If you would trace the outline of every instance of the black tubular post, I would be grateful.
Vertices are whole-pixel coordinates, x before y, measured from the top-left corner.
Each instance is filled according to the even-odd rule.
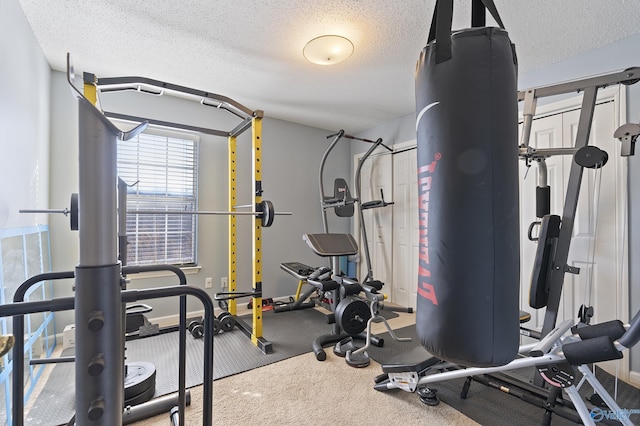
[[[73,297],[67,297],[63,298],[28,302],[23,302],[1,305],[0,308],[0,317],[14,316],[38,313],[50,311],[54,312],[66,310],[70,310],[74,308]]]
[[[123,425],[127,425],[154,416],[168,412],[178,405],[178,397],[175,393],[159,397],[145,403],[133,406],[126,406],[123,415]],[[190,405],[191,401],[190,391],[186,390],[186,406]]]
[[[186,296],[180,296],[179,313],[179,356],[178,401],[183,403],[185,400],[186,374],[186,310],[187,312]],[[187,281],[184,272],[178,267],[171,265],[148,265],[144,266],[126,266],[122,268],[123,275],[163,270],[172,272],[179,277],[179,285],[186,285]],[[182,408],[178,414],[180,421],[180,425],[184,424],[184,409]],[[180,407],[186,406],[183,404]],[[212,330],[213,328],[207,329]]]
[[[204,315],[203,326],[207,331],[204,336],[204,362],[203,385],[203,426],[212,426],[212,404],[213,394],[212,390],[213,382],[213,351],[214,347],[213,334],[213,322],[214,308],[213,301],[203,289],[183,285],[176,286],[143,290],[127,290],[122,293],[122,301],[126,303],[156,298],[162,298],[174,296],[189,295],[199,298],[204,307]],[[179,384],[179,395],[180,425],[184,424],[184,411],[186,406],[184,384]],[[184,359],[180,359],[180,369],[184,371]],[[186,330],[181,327],[180,334],[186,336]]]
[[[12,384],[12,425],[17,426],[23,426],[24,422],[24,374],[14,374]],[[75,271],[66,271],[64,272],[58,272],[38,274],[26,280],[16,289],[13,299],[13,303],[23,302],[27,291],[35,284],[45,281],[65,279],[75,279]],[[14,366],[23,366],[24,362],[24,315],[20,314],[13,317],[13,333],[15,341],[12,351],[12,357]],[[146,272],[154,272],[163,270],[172,272],[178,277],[180,285],[186,285],[187,283],[185,274],[181,269],[172,265],[148,265],[146,266],[128,266],[121,268],[124,274],[128,273],[132,274]],[[185,385],[186,368],[183,368],[179,377],[179,384]],[[180,357],[186,358],[186,353],[182,353],[185,346],[180,346]],[[181,316],[181,322],[186,323],[186,302],[185,304],[185,314]],[[186,345],[186,335],[183,343]],[[44,363],[45,362],[37,362],[33,364]]]
[[[183,296],[191,295],[199,299],[204,307],[204,319],[203,323],[206,330],[213,330],[214,305],[212,300],[204,290],[184,285],[170,287],[141,290],[126,290],[121,293],[121,298],[124,303],[157,298],[163,298],[175,296],[181,296],[181,305],[186,303]],[[0,305],[0,317],[17,316],[48,311],[54,312],[74,309],[75,297],[67,297],[49,300],[28,302],[16,302],[9,305]],[[213,333],[205,333],[204,340],[204,347],[203,400],[203,425],[208,426],[212,425],[213,347]],[[185,380],[184,375],[185,369],[185,354],[182,350],[179,362],[182,377],[179,378],[179,393],[178,398],[181,424],[184,424],[184,412],[186,405]],[[24,410],[23,401],[23,388],[14,393],[13,398],[14,404],[19,400],[18,406]],[[13,424],[23,424],[23,416],[17,416],[14,407]],[[23,341],[15,343],[14,350],[23,351]],[[186,344],[186,331],[183,326],[180,332],[185,338]],[[35,277],[30,279],[31,285],[38,281]],[[50,274],[43,274],[39,277],[46,276],[52,279]],[[185,345],[181,345],[181,349],[185,349]],[[66,274],[64,278],[70,278]]]
[[[133,274],[147,272],[169,271],[174,273],[178,277],[180,285],[186,285],[187,283],[186,276],[182,270],[178,267],[171,265],[148,265],[144,266],[122,266],[122,272],[128,274]]]
[[[75,362],[75,356],[67,356],[65,357],[50,358],[36,359],[32,359],[29,364],[32,365],[42,365],[49,364],[66,363]]]
[[[23,372],[24,368],[24,315],[17,315],[13,317],[13,333],[15,341],[12,351],[12,355],[14,371],[19,370],[19,374],[13,374],[12,389],[12,424],[16,426],[22,426],[24,422],[24,376]],[[34,285],[43,281],[63,279],[74,279],[74,271],[66,271],[68,272],[47,273],[36,275],[26,280],[16,289],[13,299],[13,303],[23,302],[28,289]]]
[[[542,336],[546,336],[555,326],[559,308],[565,274],[567,270],[567,262],[580,190],[583,172],[583,167],[572,161],[567,187],[560,232],[556,252],[553,260],[554,264],[550,274],[549,293],[547,306],[542,329]],[[584,92],[577,133],[574,148],[579,149],[588,145],[598,87],[587,87]]]
[[[13,303],[9,305],[4,305],[0,306],[0,317],[13,316],[13,332],[15,341],[12,351],[14,369],[12,387],[12,426],[22,426],[24,423],[24,315],[29,314],[49,311],[53,312],[66,310],[70,310],[74,308],[74,297],[67,297],[50,300],[29,302],[19,301]],[[48,274],[43,274],[31,278],[29,283],[25,282],[19,288],[20,290],[23,286],[26,288],[38,282],[35,277],[41,277]],[[54,279],[50,277],[39,281]]]

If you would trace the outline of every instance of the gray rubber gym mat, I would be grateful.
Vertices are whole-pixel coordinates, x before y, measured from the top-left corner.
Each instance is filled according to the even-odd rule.
[[[236,328],[230,332],[222,332],[214,337],[214,380],[279,361],[311,351],[311,345],[314,338],[320,335],[330,333],[332,326],[326,323],[326,316],[314,308],[294,311],[277,313],[269,311],[263,312],[263,337],[272,343],[273,353],[263,354],[242,331]],[[25,418],[25,423],[32,425],[47,425],[66,424],[74,413],[74,385],[75,367],[73,363],[63,363],[55,366],[45,386]],[[178,332],[173,332],[127,342],[126,358],[129,362],[144,361],[153,363],[156,367],[156,397],[178,391]],[[187,335],[187,373],[186,380],[187,388],[202,384],[203,374],[203,339],[195,339]],[[384,317],[390,318],[398,314],[385,310]],[[73,355],[73,349],[63,350],[63,356]],[[251,316],[240,318],[251,326]]]
[[[521,426],[542,424],[544,410],[498,390],[474,381],[471,385],[466,400],[459,397],[465,381],[465,378],[433,383],[431,387],[437,389],[439,399],[482,425],[511,426],[515,424]],[[420,345],[414,326],[409,326],[394,331],[401,337],[411,337],[413,342],[398,342],[393,340],[387,332],[379,335],[386,340],[382,348],[373,347],[368,350],[371,358],[379,363],[383,364],[393,357],[414,347]],[[634,410],[640,409],[640,390],[619,380],[618,387],[617,401],[621,409]],[[596,376],[610,394],[614,394],[614,377],[598,368]],[[534,374],[534,368],[528,368],[513,371],[508,374],[523,381],[531,381]],[[566,419],[553,414],[551,424],[561,426],[576,424]],[[580,394],[585,398],[591,396],[593,392],[589,384],[584,384],[580,390]],[[630,420],[636,424],[640,424],[640,413],[631,415]],[[619,424],[618,422],[603,420],[597,424]],[[400,390],[393,390],[388,393],[404,392]],[[429,406],[424,405],[424,409],[428,410]],[[374,375],[381,374],[378,370]]]

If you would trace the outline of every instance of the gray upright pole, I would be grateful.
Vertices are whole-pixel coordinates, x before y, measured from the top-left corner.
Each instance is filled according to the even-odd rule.
[[[79,263],[76,268],[75,297],[75,315],[76,349],[75,376],[76,386],[76,424],[114,426],[122,423],[124,392],[123,388],[124,380],[121,287],[121,268],[117,258],[116,175],[117,131],[96,108],[84,100],[79,100]]]

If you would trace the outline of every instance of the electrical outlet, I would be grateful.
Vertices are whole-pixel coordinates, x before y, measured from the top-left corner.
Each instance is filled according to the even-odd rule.
[[[222,289],[226,289],[228,285],[228,282],[227,277],[222,277],[221,280],[221,287]]]
[[[211,277],[207,277],[206,279],[205,277],[205,288],[212,288],[212,284],[213,282]]]

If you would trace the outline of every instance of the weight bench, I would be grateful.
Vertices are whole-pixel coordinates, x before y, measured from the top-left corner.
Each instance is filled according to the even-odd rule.
[[[277,313],[314,307],[315,303],[310,297],[316,292],[316,288],[313,286],[301,295],[302,289],[308,278],[318,269],[299,262],[288,262],[280,264],[280,268],[298,280],[298,284],[295,297],[291,302],[283,305],[278,305],[274,307],[273,311]],[[308,298],[309,300],[305,302]]]
[[[640,311],[627,327],[617,320],[601,324],[576,326],[572,320],[565,320],[538,342],[520,346],[518,358],[503,366],[466,368],[445,363],[432,356],[422,347],[417,347],[403,354],[404,364],[392,363],[383,366],[384,375],[378,376],[374,388],[378,390],[400,389],[410,392],[417,391],[422,402],[429,405],[436,405],[438,401],[435,391],[428,388],[428,384],[458,378],[467,378],[467,389],[470,378],[528,367],[535,367],[545,382],[551,385],[547,400],[540,403],[541,407],[545,409],[549,419],[552,412],[588,425],[596,425],[589,409],[578,391],[584,381],[588,382],[610,411],[618,415],[617,421],[626,426],[630,426],[634,424],[628,417],[627,411],[621,409],[591,371],[589,364],[622,358],[622,352],[636,344],[640,339]],[[567,412],[554,405],[562,390],[566,392],[574,406],[573,419]],[[581,372],[582,380],[578,376],[577,372]],[[435,374],[428,374],[431,370]]]
[[[159,334],[160,333],[158,324],[154,324],[150,323],[145,314],[152,311],[152,307],[146,304],[137,303],[133,304],[127,305],[125,309],[126,315],[126,335],[130,337],[132,336],[143,337]]]
[[[381,365],[383,373],[375,378],[374,390],[385,391],[393,389],[400,389],[409,392],[419,391],[420,400],[427,405],[437,405],[439,401],[432,390],[420,392],[417,388],[419,378],[431,371],[444,371],[461,368],[453,364],[442,360],[432,355],[422,346],[416,346],[391,358],[385,363]],[[524,311],[520,311],[520,323],[524,323],[530,320],[531,315]]]
[[[354,278],[344,277],[339,268],[339,257],[356,254],[358,250],[357,243],[350,234],[304,234],[303,239],[316,254],[323,257],[332,257],[332,270],[323,277],[308,277],[307,282],[316,288],[322,294],[328,293],[328,309],[333,313],[329,317],[329,321],[333,323],[332,333],[320,336],[314,340],[312,347],[317,359],[321,361],[327,359],[322,346],[329,344],[337,343],[333,350],[336,355],[344,356],[348,365],[355,367],[364,367],[369,365],[369,356],[366,350],[372,344],[379,347],[383,346],[384,340],[371,334],[371,325],[374,320],[384,322],[393,339],[404,340],[397,337],[384,318],[378,315],[378,306],[384,299],[384,295],[378,292],[382,288],[377,288],[367,284],[357,282]],[[365,346],[358,348],[354,347],[353,340],[357,338],[365,340]],[[359,293],[364,293],[365,298],[358,297]],[[366,334],[361,334],[366,328]]]

